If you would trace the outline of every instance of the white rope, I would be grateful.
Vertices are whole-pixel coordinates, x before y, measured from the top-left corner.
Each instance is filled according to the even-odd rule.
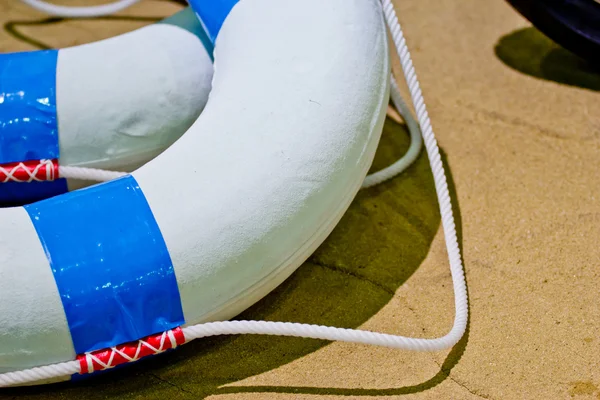
[[[47,14],[59,17],[72,18],[88,18],[104,16],[114,14],[123,10],[140,1],[141,0],[120,0],[113,3],[103,5],[79,7],[54,5],[41,0],[20,0],[29,6]]]
[[[367,176],[363,183],[362,190],[382,183],[404,172],[418,157],[422,148],[422,139],[419,125],[413,116],[410,110],[404,101],[401,94],[397,83],[393,74],[391,77],[391,99],[396,109],[404,120],[409,130],[411,142],[408,150],[406,154],[392,165],[384,169]]]
[[[117,179],[126,175],[128,173],[89,168],[78,167],[68,166],[59,166],[59,176],[63,178],[92,181],[103,182],[112,180]]]
[[[183,328],[186,341],[217,335],[251,334],[289,336],[348,342],[418,351],[439,351],[451,348],[462,338],[466,330],[468,317],[468,300],[460,250],[458,243],[450,196],[446,178],[438,147],[411,59],[400,25],[390,0],[381,0],[385,17],[396,47],[417,115],[434,178],[450,265],[455,299],[455,318],[453,326],[449,333],[442,337],[433,339],[413,338],[359,330],[291,323],[259,321],[227,321],[207,323]],[[68,375],[79,372],[78,362],[67,362],[22,371],[0,374],[0,386],[19,385],[39,380]],[[392,91],[392,97],[399,110],[405,117],[409,115],[406,107],[401,107],[399,92],[394,84]],[[400,170],[399,162],[390,167]],[[409,151],[410,157],[414,157],[414,150]],[[411,129],[411,134],[416,130]]]
[[[71,361],[67,362],[17,371],[0,374],[0,387],[7,387],[27,384],[76,374],[80,372],[80,366],[78,361]]]

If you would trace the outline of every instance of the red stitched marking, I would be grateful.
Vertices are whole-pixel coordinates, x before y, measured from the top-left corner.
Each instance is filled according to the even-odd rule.
[[[14,182],[25,183],[29,183],[35,181],[40,182],[49,181],[53,181],[59,178],[59,165],[58,160],[54,159],[55,160],[35,160],[20,162],[0,164],[0,183]]]
[[[144,357],[159,354],[176,347],[185,343],[185,338],[183,332],[179,327],[175,329],[141,339],[137,341],[120,345],[107,349],[100,350],[78,355],[77,359],[80,364],[81,374],[87,374],[112,368],[122,364],[134,362]]]

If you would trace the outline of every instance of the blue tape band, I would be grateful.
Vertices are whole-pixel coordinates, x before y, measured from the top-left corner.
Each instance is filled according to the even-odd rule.
[[[68,187],[66,179],[59,179],[54,181],[42,182],[21,183],[17,182],[9,182],[0,184],[0,207],[13,206],[19,206],[31,203],[68,192]]]
[[[133,177],[128,176],[120,179],[42,201],[25,207],[28,212],[49,260],[63,305],[75,349],[78,354],[110,347],[175,328],[184,324],[184,319],[178,287],[172,262],[160,230],[142,191]]]
[[[59,158],[59,143],[56,104],[56,70],[58,50],[0,54],[0,164],[23,161]],[[0,184],[0,205],[22,205],[67,192],[67,181],[62,179],[54,182],[10,183]]]
[[[238,0],[189,0],[189,4],[196,13],[205,30],[213,43],[214,44],[221,28],[226,18],[235,5],[240,1]]]
[[[30,160],[53,159],[59,158],[59,150],[58,127],[56,109],[56,70],[58,51],[54,50],[17,53],[0,54],[0,163],[20,162]]]

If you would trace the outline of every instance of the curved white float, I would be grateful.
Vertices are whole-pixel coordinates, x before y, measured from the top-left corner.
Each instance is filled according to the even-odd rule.
[[[163,21],[110,39],[65,49],[6,54],[0,55],[0,98],[6,99],[0,103],[0,167],[9,163],[49,159],[59,159],[61,165],[131,171],[156,156],[183,134],[199,116],[205,105],[210,91],[213,72],[211,54],[212,44],[191,9],[187,9]],[[21,185],[6,196],[9,201],[11,196],[18,196],[21,189],[32,190]],[[7,186],[0,186],[0,201],[7,190]]]
[[[211,87],[213,68],[211,57],[204,43],[205,37],[191,9],[187,9],[159,23],[149,25],[132,32],[94,43],[59,50],[57,68],[57,108],[61,156],[61,164],[66,165],[118,169],[127,169],[150,160],[178,139],[195,121],[205,106]]]
[[[186,324],[231,318],[270,292],[286,278],[314,251],[338,222],[362,184],[378,144],[388,102],[390,65],[385,27],[377,0],[255,0],[239,2],[226,20],[217,42],[213,88],[205,111],[184,136],[162,154],[132,174],[148,202],[172,260]],[[0,364],[5,371],[75,359],[76,354],[65,313],[45,249],[32,222],[37,212],[20,208],[2,210],[4,227],[0,242],[1,265],[0,302]],[[40,202],[49,205],[45,213],[58,214],[76,198],[82,208],[98,206],[94,201],[110,191],[112,182]],[[85,233],[93,239],[96,227],[90,225]],[[305,21],[311,20],[311,29],[305,30]],[[71,206],[65,213],[75,212]],[[64,224],[70,223],[66,214]]]
[[[464,335],[468,315],[465,283],[446,181],[439,153],[406,46],[389,0],[381,0],[414,100],[433,171],[445,231],[456,298],[456,323],[446,336],[435,339],[418,339],[361,331],[283,323],[248,321],[213,322],[231,318],[260,299],[283,281],[317,248],[338,222],[363,183],[380,138],[389,96],[390,62],[384,21],[379,0],[243,0],[234,7],[221,29],[216,47],[214,85],[205,110],[185,135],[161,155],[127,177],[20,208],[3,210],[4,232],[0,238],[0,339],[0,386],[39,383],[97,371],[157,353],[200,337],[222,334],[256,333],[338,340],[431,352],[453,346]]]

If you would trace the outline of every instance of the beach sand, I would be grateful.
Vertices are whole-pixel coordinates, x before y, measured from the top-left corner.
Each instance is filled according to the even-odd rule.
[[[249,336],[215,338],[197,341],[174,352],[87,381],[34,388],[1,390],[0,399],[243,399],[247,400],[270,399],[600,399],[600,141],[600,73],[596,73],[574,56],[550,42],[502,0],[396,0],[396,4],[446,164],[455,206],[471,303],[469,333],[452,351],[430,354],[311,340]],[[392,181],[360,193],[335,231],[314,255],[287,282],[239,318],[279,320],[349,327],[420,337],[443,336],[451,326],[454,312],[451,281],[432,179],[425,152],[416,164]],[[182,7],[175,1],[146,0],[114,17],[91,20],[67,21],[49,19],[14,0],[0,0],[0,52],[71,46],[118,35],[172,14]],[[389,118],[373,170],[386,166],[406,150],[408,142],[404,126]],[[61,4],[91,4],[72,0]]]

